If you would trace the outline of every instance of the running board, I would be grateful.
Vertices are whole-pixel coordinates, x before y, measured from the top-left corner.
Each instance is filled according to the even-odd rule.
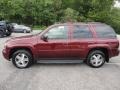
[[[67,63],[81,63],[85,60],[37,60],[37,63],[49,63],[47,64],[51,63],[55,64],[54,63],[56,64],[59,63],[57,64],[62,63],[60,64],[64,63],[62,64]]]

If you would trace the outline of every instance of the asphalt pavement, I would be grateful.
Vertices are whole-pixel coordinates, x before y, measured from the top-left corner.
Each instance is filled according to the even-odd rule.
[[[12,63],[4,59],[2,55],[2,50],[4,46],[5,41],[11,38],[12,37],[28,35],[30,34],[27,34],[13,33],[11,37],[0,38],[0,90],[120,90],[120,55],[116,57],[110,59],[110,63],[106,63],[103,67],[95,69],[96,68],[92,68],[83,63],[73,64],[39,64],[41,63],[36,64],[29,68],[25,69],[18,69],[12,65]],[[34,33],[40,32],[38,31],[34,31]],[[118,36],[119,38],[120,41],[120,36]]]

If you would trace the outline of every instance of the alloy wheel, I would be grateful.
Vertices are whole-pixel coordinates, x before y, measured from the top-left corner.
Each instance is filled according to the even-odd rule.
[[[99,66],[103,63],[105,58],[100,54],[93,54],[90,59],[90,63],[94,66]]]
[[[16,65],[19,67],[26,67],[29,62],[29,60],[28,56],[24,53],[18,53],[20,54],[16,55],[15,60]]]

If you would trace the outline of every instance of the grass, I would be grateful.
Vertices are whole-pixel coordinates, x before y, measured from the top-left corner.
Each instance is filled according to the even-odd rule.
[[[45,30],[47,27],[46,26],[42,26],[36,25],[31,28],[34,30]]]

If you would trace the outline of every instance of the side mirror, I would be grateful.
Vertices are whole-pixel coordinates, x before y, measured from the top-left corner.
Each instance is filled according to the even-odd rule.
[[[44,36],[44,34],[41,38],[42,40],[47,42],[48,40],[48,36]]]

